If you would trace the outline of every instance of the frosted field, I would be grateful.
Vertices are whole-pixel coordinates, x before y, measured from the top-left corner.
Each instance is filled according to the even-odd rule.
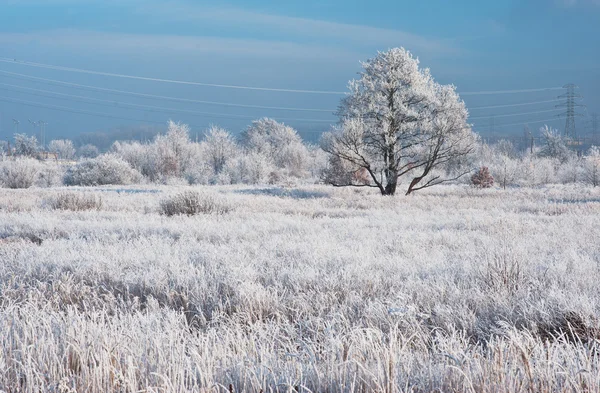
[[[124,187],[0,190],[0,390],[7,392],[271,392],[600,392],[599,342],[600,336],[600,189],[561,186],[518,190],[477,190],[459,186],[444,186],[425,190],[412,196],[382,197],[374,190],[321,187],[281,188],[140,186]],[[167,217],[159,213],[160,200],[187,189],[200,191],[223,207],[219,213]],[[56,209],[57,197],[65,192],[83,194],[102,206],[97,209],[78,211]]]

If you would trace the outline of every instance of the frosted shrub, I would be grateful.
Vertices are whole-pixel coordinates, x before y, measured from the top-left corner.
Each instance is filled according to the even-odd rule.
[[[186,191],[164,199],[160,201],[160,213],[167,216],[181,215],[212,214],[223,214],[230,211],[230,207],[222,201],[220,201],[214,196],[209,194],[192,191]]]
[[[82,211],[91,210],[101,210],[103,203],[101,197],[90,193],[78,192],[63,192],[52,198],[47,201],[48,206],[53,209],[58,210]]]
[[[573,184],[581,182],[583,175],[583,160],[577,157],[572,157],[572,158],[561,164],[558,168],[556,176],[558,181],[564,184],[574,183]]]
[[[65,167],[62,165],[58,165],[53,162],[40,165],[40,170],[37,175],[34,185],[38,187],[43,187],[43,188],[59,186],[62,185],[63,179],[65,172]]]
[[[87,159],[68,169],[65,175],[64,180],[65,185],[74,186],[84,186],[107,185],[113,184],[118,185],[134,184],[141,181],[142,177],[140,173],[134,169],[126,162],[112,155],[105,155],[92,159]]]
[[[21,158],[14,160],[0,162],[0,184],[5,188],[18,189],[31,187],[34,183],[42,166],[40,162],[34,159],[28,158]]]
[[[488,167],[482,166],[471,178],[471,184],[479,188],[491,188],[494,184],[494,178],[490,173]]]

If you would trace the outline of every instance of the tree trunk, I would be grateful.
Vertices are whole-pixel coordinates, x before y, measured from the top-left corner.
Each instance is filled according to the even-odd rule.
[[[387,195],[392,196],[395,194],[397,185],[397,180],[395,179],[388,181],[388,182],[385,187],[383,191],[382,190],[382,195]]]

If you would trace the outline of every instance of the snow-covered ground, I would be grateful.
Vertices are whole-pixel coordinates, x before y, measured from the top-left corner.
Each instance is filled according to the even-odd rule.
[[[410,196],[382,197],[373,189],[346,189],[317,186],[293,189],[232,186],[201,187],[134,186],[120,187],[0,190],[0,390],[32,392],[133,392],[244,391],[355,392],[446,391],[509,392],[600,391],[599,342],[600,328],[600,188],[564,186],[502,190],[478,190],[462,186],[439,186]],[[185,190],[193,190],[227,208],[216,214],[168,217],[160,214],[160,201]],[[79,211],[55,209],[57,200],[65,191],[96,200],[96,209]]]

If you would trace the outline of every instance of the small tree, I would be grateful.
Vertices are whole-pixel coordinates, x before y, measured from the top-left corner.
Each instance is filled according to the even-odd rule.
[[[588,153],[584,159],[584,180],[588,183],[595,187],[600,185],[600,148],[597,146],[593,146],[589,149]]]
[[[95,145],[89,144],[88,144],[81,146],[78,150],[78,156],[81,158],[96,158],[100,153],[99,154],[99,150]]]
[[[538,154],[539,157],[556,159],[562,163],[567,162],[572,155],[572,153],[566,145],[566,141],[562,137],[557,130],[546,125],[540,128],[540,132],[542,137],[542,147]]]
[[[242,143],[248,152],[260,154],[264,156],[278,169],[282,170],[287,174],[297,177],[304,175],[309,159],[309,153],[307,148],[302,141],[296,130],[289,126],[269,118],[263,118],[258,120],[253,121],[251,125],[242,133],[241,138]]]
[[[75,149],[72,140],[52,140],[48,146],[50,151],[56,153],[59,159],[70,160],[74,158],[75,154]]]
[[[29,157],[35,157],[39,150],[39,145],[36,137],[34,136],[29,137],[25,134],[14,134],[15,146],[15,154],[17,155]]]
[[[479,188],[491,188],[494,184],[494,178],[490,173],[488,167],[482,166],[476,173],[472,175],[471,179],[471,183],[475,186]]]
[[[228,131],[222,128],[215,126],[211,126],[205,135],[204,143],[204,151],[207,159],[213,171],[216,175],[222,171],[228,160],[232,159],[237,153],[238,148],[234,139]]]

